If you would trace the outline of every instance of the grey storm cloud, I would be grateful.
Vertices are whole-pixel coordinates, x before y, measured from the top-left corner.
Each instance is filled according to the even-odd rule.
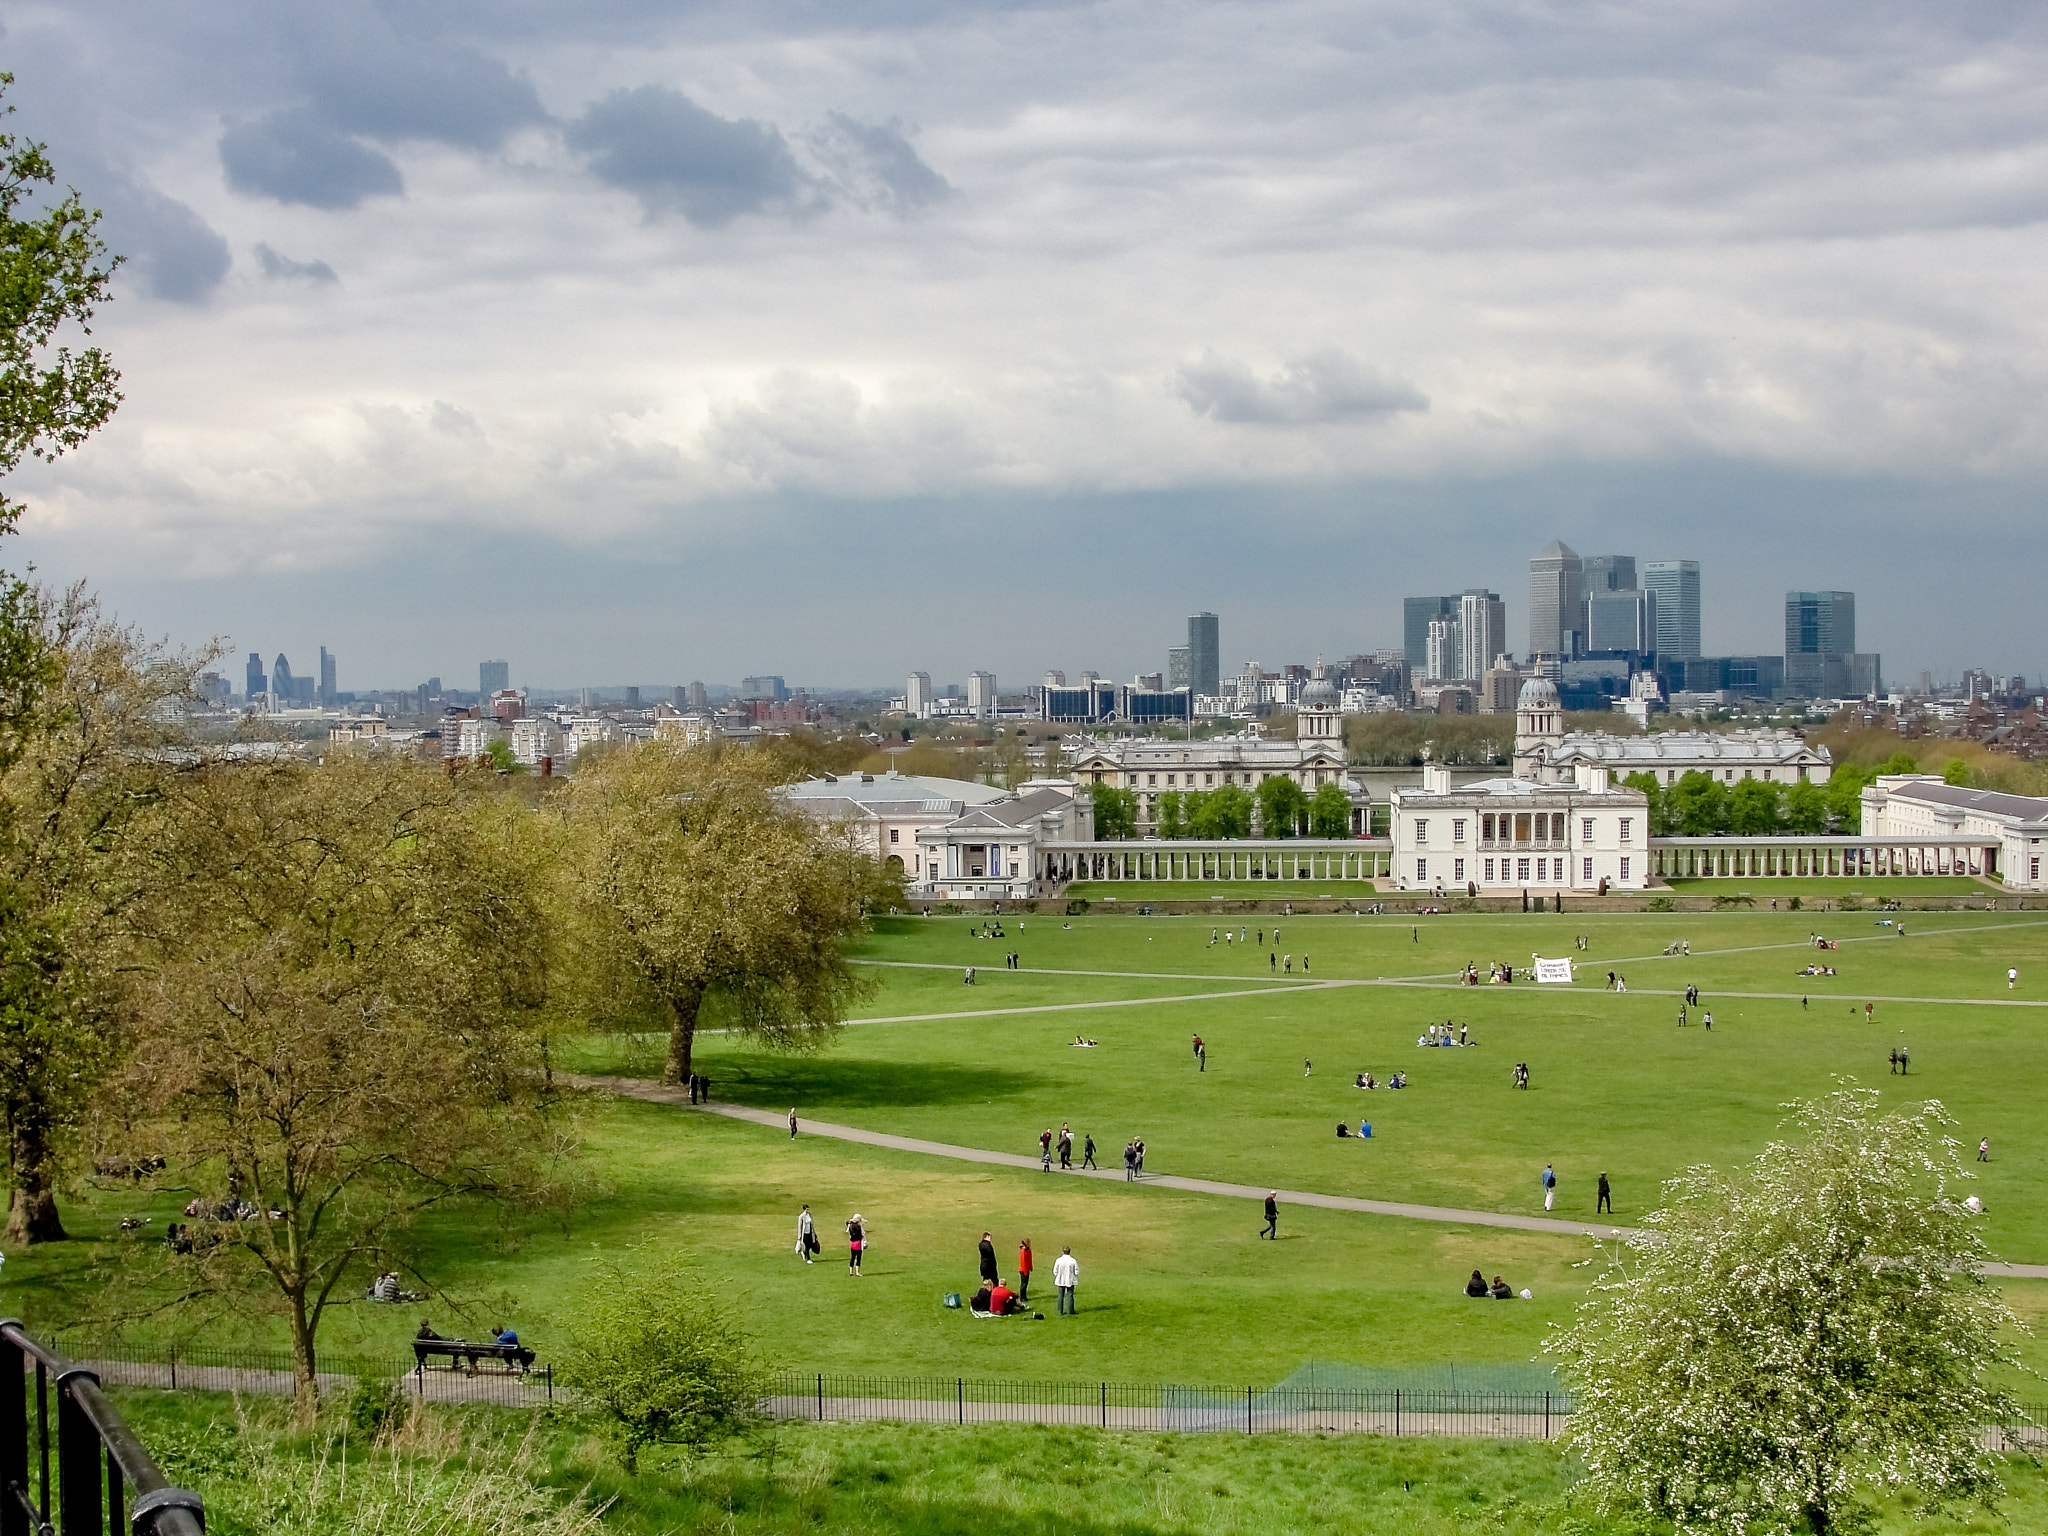
[[[903,214],[955,196],[955,188],[920,157],[897,123],[867,124],[840,112],[831,112],[824,125],[807,136],[812,151],[830,170],[842,190],[865,207],[881,206]]]
[[[467,47],[443,44],[409,46],[385,35],[371,43],[342,47],[318,56],[308,67],[316,111],[337,129],[384,141],[429,140],[479,151],[495,150],[517,128],[548,120],[530,78]]]
[[[1269,377],[1260,377],[1244,362],[1207,353],[1199,363],[1181,369],[1176,393],[1198,413],[1223,422],[1264,425],[1306,425],[1329,424],[1428,409],[1429,399],[1408,382],[1379,373],[1341,350],[1327,350],[1290,362]]]
[[[102,233],[111,250],[124,258],[127,273],[153,297],[181,303],[198,303],[208,298],[225,278],[232,264],[227,240],[185,203],[166,195],[145,180],[109,174],[97,190],[104,214]]]
[[[565,127],[568,146],[588,157],[592,171],[603,181],[636,194],[650,215],[675,211],[694,224],[713,228],[743,214],[792,205],[813,189],[777,127],[753,119],[722,119],[669,87],[652,85],[613,91]]]
[[[265,279],[288,281],[301,281],[322,285],[339,283],[339,276],[331,265],[322,260],[300,261],[284,256],[266,243],[260,243],[253,250]]]
[[[334,128],[309,109],[293,107],[230,127],[220,139],[219,153],[231,187],[240,192],[325,209],[353,208],[371,196],[403,194],[403,180],[396,165],[383,153]]]

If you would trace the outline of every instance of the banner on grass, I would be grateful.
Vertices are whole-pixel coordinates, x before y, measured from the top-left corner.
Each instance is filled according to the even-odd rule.
[[[1571,983],[1573,979],[1573,963],[1569,958],[1547,959],[1538,957],[1535,961],[1535,980],[1539,983]]]

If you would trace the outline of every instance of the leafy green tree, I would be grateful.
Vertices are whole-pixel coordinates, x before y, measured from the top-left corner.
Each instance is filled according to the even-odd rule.
[[[1785,824],[1788,831],[1802,835],[1819,835],[1826,832],[1829,819],[1827,802],[1821,786],[1808,781],[1802,781],[1789,787],[1785,796]]]
[[[1343,838],[1350,836],[1351,822],[1351,806],[1342,789],[1334,784],[1325,784],[1319,787],[1309,803],[1308,811],[1311,835],[1320,838]]]
[[[1737,784],[1728,796],[1728,826],[1735,834],[1747,836],[1766,835],[1778,831],[1781,821],[1780,786],[1760,780],[1750,779]]]
[[[1094,811],[1093,821],[1095,834],[1099,840],[1123,840],[1135,837],[1137,829],[1137,797],[1134,791],[1124,787],[1106,784],[1092,786],[1091,795]]]
[[[1154,826],[1154,832],[1158,837],[1168,839],[1180,839],[1186,836],[1186,821],[1182,791],[1164,791],[1157,799]]]
[[[1723,786],[1705,771],[1693,770],[1683,775],[1670,792],[1673,816],[1679,835],[1691,837],[1709,836],[1725,833],[1729,825],[1728,796]]]
[[[1643,792],[1646,796],[1650,835],[1654,837],[1674,836],[1677,824],[1671,801],[1671,797],[1652,771],[1639,771],[1628,775],[1621,781],[1623,786]]]
[[[1992,1371],[2015,1363],[2002,1338],[2015,1321],[1985,1278],[1980,1222],[1962,1204],[1964,1165],[1939,1104],[1883,1116],[1875,1091],[1852,1089],[1794,1107],[1792,1137],[1772,1143],[1740,1176],[1697,1167],[1666,1184],[1668,1201],[1619,1252],[1580,1308],[1577,1325],[1549,1341],[1575,1391],[1567,1437],[1604,1499],[1691,1532],[1807,1532],[1820,1536],[1864,1527],[1872,1496],[1913,1489],[1927,1499],[1989,1498],[2001,1488],[1981,1427],[2014,1421],[2014,1404],[1989,1382]]]
[[[1853,834],[1861,829],[1861,792],[1877,777],[1875,770],[1851,764],[1836,767],[1823,790],[1831,828],[1838,832]]]
[[[493,771],[505,774],[525,773],[525,766],[518,761],[510,744],[502,739],[494,739],[487,743],[484,755]]]
[[[1190,834],[1196,838],[1213,840],[1249,838],[1251,832],[1254,804],[1252,797],[1243,787],[1231,784],[1202,793],[1190,816]]]
[[[762,1423],[765,1380],[739,1318],[695,1277],[651,1260],[630,1265],[600,1258],[592,1282],[581,1290],[569,1346],[557,1371],[598,1426],[626,1473],[636,1473],[642,1451],[657,1444],[698,1449]]]
[[[1261,781],[1255,792],[1263,836],[1285,838],[1296,836],[1308,813],[1308,797],[1292,779],[1275,775]]]
[[[873,989],[872,977],[845,959],[845,942],[866,929],[865,907],[875,888],[872,856],[857,851],[844,837],[773,795],[778,765],[744,751],[714,753],[653,741],[612,754],[578,775],[553,802],[566,821],[560,870],[569,988],[582,1015],[606,1027],[642,1028],[658,1018],[670,1036],[663,1080],[677,1084],[689,1077],[694,1036],[707,1010],[725,1027],[774,1049],[818,1050],[833,1038],[850,1004]]]
[[[1887,760],[1877,772],[1881,775],[1893,775],[1914,774],[1921,771],[1917,759],[1909,752],[1902,749]]]
[[[1968,765],[1960,758],[1949,760],[1944,767],[1942,775],[1944,782],[1951,786],[1966,787],[1970,781],[1970,771]]]
[[[100,213],[86,209],[75,190],[50,204],[43,190],[56,185],[56,173],[43,145],[0,132],[0,476],[14,471],[27,456],[49,461],[74,448],[109,419],[120,402],[119,375],[96,345],[77,351],[56,341],[61,330],[74,325],[88,336],[95,309],[106,300],[115,267],[97,233]],[[20,504],[0,496],[0,533],[11,529],[19,516]],[[13,83],[13,75],[0,73],[0,92]],[[27,205],[43,203],[37,213]]]

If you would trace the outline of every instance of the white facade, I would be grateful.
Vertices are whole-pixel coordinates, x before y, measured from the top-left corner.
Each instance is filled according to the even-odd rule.
[[[1397,788],[1392,793],[1393,884],[1399,890],[1503,892],[1639,890],[1649,886],[1652,867],[1647,798],[1642,792],[1614,786],[1603,769],[1585,767],[1575,781],[1558,785],[1505,777],[1452,787],[1448,769],[1428,765],[1421,789]]]
[[[1352,834],[1363,835],[1369,830],[1369,792],[1348,776],[1334,687],[1320,679],[1330,698],[1302,712],[1309,726],[1304,740],[1268,740],[1253,729],[1200,741],[1145,738],[1105,741],[1071,737],[1063,745],[1063,756],[1071,763],[1074,780],[1084,786],[1104,784],[1131,789],[1137,795],[1139,831],[1144,835],[1156,824],[1158,796],[1168,791],[1201,792],[1232,784],[1254,793],[1258,784],[1273,776],[1289,778],[1311,796],[1323,785],[1334,784],[1344,791],[1352,808]]]
[[[993,719],[997,712],[997,695],[996,678],[993,673],[982,671],[970,672],[967,682],[967,702],[969,711],[975,718]]]
[[[1660,732],[1641,735],[1613,735],[1603,732],[1564,732],[1556,687],[1545,679],[1525,683],[1519,699],[1513,771],[1518,778],[1541,783],[1571,783],[1582,766],[1604,767],[1616,780],[1638,772],[1650,772],[1661,786],[1675,784],[1689,772],[1702,771],[1725,785],[1752,779],[1781,784],[1826,783],[1833,771],[1830,752],[1808,745],[1796,732],[1760,729],[1721,733],[1699,732]]]
[[[559,760],[563,757],[563,735],[559,728],[547,718],[533,717],[513,720],[509,727],[509,739],[515,759],[524,765],[537,766],[543,758]]]
[[[929,716],[933,699],[931,678],[928,672],[916,671],[908,675],[905,699],[905,712],[915,718],[924,718]]]
[[[1861,832],[1865,837],[1994,838],[1999,848],[1996,871],[2006,888],[2028,891],[2048,889],[2043,863],[2048,863],[2048,798],[2013,795],[1949,785],[1937,777],[1922,775],[1882,776],[1862,791]]]
[[[947,824],[971,809],[1013,798],[1010,791],[970,781],[902,774],[892,770],[883,774],[853,773],[809,779],[779,788],[777,793],[802,810],[821,819],[844,821],[859,848],[894,868],[909,881],[919,875],[917,841],[920,831]]]

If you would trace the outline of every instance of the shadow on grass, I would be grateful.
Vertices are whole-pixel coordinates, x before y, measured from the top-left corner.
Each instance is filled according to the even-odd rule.
[[[830,1108],[868,1108],[1007,1101],[1043,1093],[1049,1080],[1042,1075],[1001,1068],[943,1063],[902,1063],[869,1061],[826,1055],[816,1057],[726,1056],[705,1053],[699,1069],[712,1078],[714,1099],[778,1111],[797,1105],[801,1114],[818,1114]]]

